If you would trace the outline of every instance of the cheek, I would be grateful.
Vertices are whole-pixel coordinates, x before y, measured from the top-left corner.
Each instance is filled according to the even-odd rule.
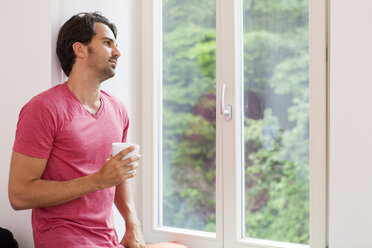
[[[112,49],[111,48],[106,46],[104,50],[105,54],[111,54],[112,53]]]

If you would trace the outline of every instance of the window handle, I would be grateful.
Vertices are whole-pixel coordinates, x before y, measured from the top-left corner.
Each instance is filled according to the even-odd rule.
[[[220,114],[225,117],[224,118],[225,120],[230,121],[232,118],[232,108],[231,104],[229,104],[225,105],[224,102],[225,92],[226,84],[222,84],[221,89],[220,107]]]

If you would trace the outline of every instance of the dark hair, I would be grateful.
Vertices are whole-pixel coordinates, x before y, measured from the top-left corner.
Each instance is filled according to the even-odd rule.
[[[90,43],[93,37],[96,33],[93,25],[97,22],[102,23],[108,26],[112,31],[116,39],[117,31],[116,26],[98,12],[89,13],[85,12],[82,12],[71,17],[61,28],[58,35],[56,51],[62,68],[65,73],[68,77],[76,60],[76,56],[73,50],[72,45],[76,42],[80,42],[86,45]]]
[[[17,248],[19,247],[17,242],[14,238],[13,234],[8,229],[2,228],[0,226],[0,248]]]

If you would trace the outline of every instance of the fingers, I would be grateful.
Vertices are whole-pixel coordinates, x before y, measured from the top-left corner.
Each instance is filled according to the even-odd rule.
[[[135,176],[137,171],[136,171],[139,167],[139,163],[136,162],[131,165],[124,166],[122,169],[124,174],[128,175],[133,174],[133,176]]]
[[[111,186],[119,184],[125,180],[136,176],[136,169],[140,167],[138,162],[142,155],[135,155],[131,157],[121,160],[123,155],[125,155],[129,153],[135,149],[135,147],[129,147],[119,152],[116,156],[112,156],[106,159],[101,169],[97,172],[100,176],[102,184],[106,187],[111,187]]]
[[[130,146],[126,148],[121,151],[114,156],[113,155],[113,159],[117,160],[121,160],[124,156],[131,152],[135,150],[135,147],[134,146]]]
[[[121,161],[120,161],[122,165],[126,166],[129,165],[130,165],[135,162],[140,160],[141,159],[141,155],[139,154],[128,158]]]

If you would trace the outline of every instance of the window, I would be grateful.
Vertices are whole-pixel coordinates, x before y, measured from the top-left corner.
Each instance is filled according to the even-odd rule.
[[[309,84],[308,33],[308,0],[286,1],[263,1],[243,0],[243,92],[244,98],[243,119],[243,175],[244,183],[243,187],[244,205],[244,237],[304,244],[309,244]]]
[[[325,57],[326,37],[325,4],[319,0],[272,0],[266,1],[244,0],[227,1],[219,0],[180,1],[174,0],[156,0],[143,4],[143,145],[143,214],[145,235],[150,241],[178,240],[194,248],[223,247],[325,247],[326,239],[326,65]],[[232,119],[228,120],[220,115],[220,102],[232,105]],[[323,15],[313,18],[312,14],[315,10]]]
[[[216,228],[216,190],[216,144],[215,140],[216,134],[216,35],[216,8],[214,0],[202,1],[184,1],[164,0],[162,11],[163,36],[162,43],[162,89],[160,106],[162,115],[160,130],[161,134],[159,146],[161,156],[159,172],[162,179],[160,187],[162,197],[160,209],[161,217],[160,222],[162,226],[176,227],[195,230],[215,232]]]

